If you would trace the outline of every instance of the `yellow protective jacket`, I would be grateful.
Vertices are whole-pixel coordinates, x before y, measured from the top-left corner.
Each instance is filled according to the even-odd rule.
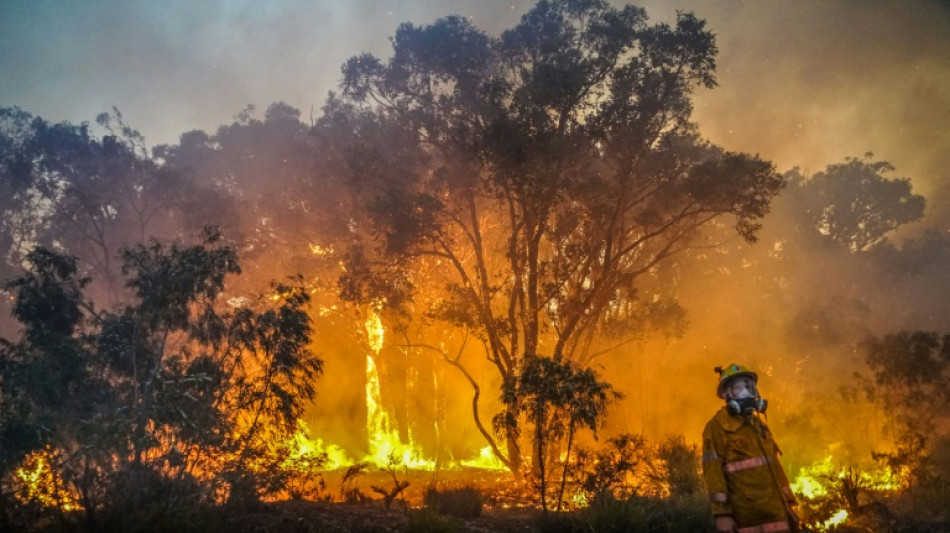
[[[790,530],[789,509],[797,503],[792,492],[785,472],[779,460],[781,452],[767,426],[757,414],[749,417],[731,415],[724,406],[706,425],[703,436],[703,472],[714,515],[732,515],[741,533],[770,533]]]

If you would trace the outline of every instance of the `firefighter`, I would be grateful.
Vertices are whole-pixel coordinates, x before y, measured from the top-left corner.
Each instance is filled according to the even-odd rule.
[[[794,510],[797,503],[779,459],[781,452],[762,416],[768,404],[758,393],[756,373],[737,363],[715,369],[719,375],[718,394],[726,403],[705,426],[703,437],[703,473],[713,512],[717,531],[744,533],[775,533],[798,530],[798,518]]]

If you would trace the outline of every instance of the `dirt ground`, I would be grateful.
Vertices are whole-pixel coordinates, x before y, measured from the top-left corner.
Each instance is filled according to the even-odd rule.
[[[294,501],[269,504],[259,512],[241,516],[239,524],[234,524],[240,531],[271,532],[382,533],[407,531],[409,520],[406,508],[395,505],[388,510],[379,502],[362,504]],[[458,520],[460,531],[479,533],[497,532],[502,533],[526,533],[534,530],[533,525],[537,511],[530,509],[486,509],[479,517],[466,520]]]
[[[301,500],[268,503],[253,511],[234,518],[235,531],[326,532],[380,533],[406,531],[409,526],[409,510],[422,508],[424,493],[428,487],[449,488],[469,486],[477,487],[484,497],[483,511],[479,517],[467,519],[455,519],[460,531],[475,532],[526,532],[535,530],[532,525],[538,513],[531,491],[515,483],[511,473],[476,469],[433,472],[397,470],[393,473],[374,468],[347,481],[346,489],[355,489],[366,498],[363,502],[343,502],[344,470],[325,472],[323,476],[324,486],[319,495],[311,494],[317,501]],[[391,491],[397,481],[410,483],[387,508],[382,495],[372,487]]]

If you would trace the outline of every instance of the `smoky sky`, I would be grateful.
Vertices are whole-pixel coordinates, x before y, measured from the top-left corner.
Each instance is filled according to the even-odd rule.
[[[14,105],[51,121],[90,122],[100,113],[117,106],[131,126],[143,132],[149,145],[177,142],[180,134],[195,128],[211,132],[252,103],[260,114],[272,102],[283,101],[300,110],[304,121],[317,117],[328,92],[336,88],[344,60],[363,51],[388,58],[390,37],[402,21],[424,25],[450,13],[464,15],[492,36],[515,25],[534,0],[432,0],[428,1],[232,0],[0,0],[0,106]],[[653,22],[672,22],[678,9],[696,13],[718,37],[717,88],[696,92],[694,117],[705,137],[727,149],[754,153],[774,162],[780,172],[797,166],[809,174],[867,151],[897,167],[892,176],[911,178],[915,191],[928,197],[926,219],[916,227],[950,227],[950,2],[944,0],[653,0],[641,3]],[[776,310],[740,309],[727,313],[722,302],[746,300],[722,288],[718,293],[702,286],[702,297],[714,310],[694,306],[691,334],[677,344],[650,347],[661,356],[636,362],[638,378],[616,383],[630,399],[618,412],[624,430],[679,431],[696,436],[707,413],[667,416],[688,411],[670,391],[659,394],[649,385],[673,373],[699,393],[712,397],[711,359],[724,364],[737,347],[754,354],[757,345],[773,344],[756,337],[756,331],[773,331],[759,322],[781,314]],[[750,362],[761,366],[771,359],[764,355]],[[690,354],[685,372],[680,354]]]
[[[251,103],[261,110],[279,100],[300,109],[304,121],[317,116],[328,92],[337,86],[342,61],[363,51],[387,58],[390,37],[401,22],[425,24],[449,14],[462,14],[493,36],[514,25],[533,2],[526,0],[337,1],[319,0],[229,0],[149,2],[137,0],[0,0],[0,104],[17,106],[49,120],[88,121],[115,105],[151,145],[176,142],[181,133],[194,129],[213,131]],[[892,177],[911,177],[916,191],[928,197],[927,225],[950,223],[950,79],[950,2],[939,0],[834,0],[810,2],[787,0],[654,0],[640,3],[654,22],[673,22],[677,10],[695,12],[718,37],[718,87],[695,94],[695,117],[706,137],[728,149],[758,153],[783,171],[797,166],[808,172],[869,152],[898,168]]]

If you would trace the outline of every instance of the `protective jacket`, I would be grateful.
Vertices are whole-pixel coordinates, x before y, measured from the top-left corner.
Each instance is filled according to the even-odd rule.
[[[714,515],[732,515],[737,524],[739,533],[777,533],[791,530],[789,509],[797,503],[792,492],[785,472],[779,460],[781,452],[767,426],[757,414],[745,417],[730,414],[724,406],[705,426],[703,440],[703,472]]]

